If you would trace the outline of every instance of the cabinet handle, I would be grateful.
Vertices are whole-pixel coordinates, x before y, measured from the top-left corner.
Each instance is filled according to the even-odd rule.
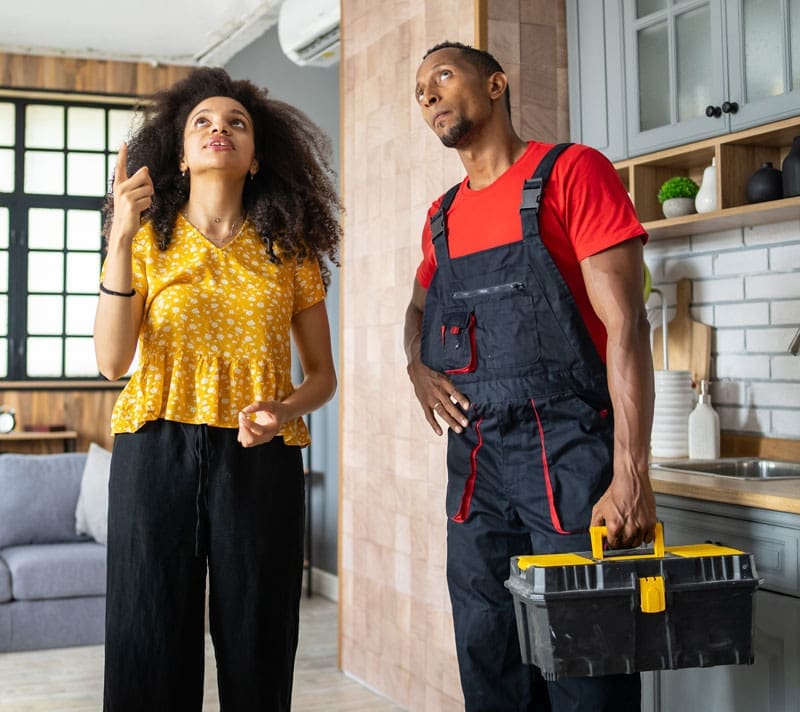
[[[710,118],[720,118],[722,111],[719,106],[708,105],[705,110],[706,116]]]
[[[722,105],[721,109],[723,113],[727,113],[736,114],[738,110],[739,106],[737,102],[733,102],[725,101]]]

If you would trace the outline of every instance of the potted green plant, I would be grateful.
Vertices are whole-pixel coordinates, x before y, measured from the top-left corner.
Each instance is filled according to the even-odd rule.
[[[661,186],[658,193],[658,199],[662,206],[662,211],[667,218],[690,214],[696,212],[694,200],[699,188],[698,184],[693,180],[684,176],[674,176],[665,181]]]

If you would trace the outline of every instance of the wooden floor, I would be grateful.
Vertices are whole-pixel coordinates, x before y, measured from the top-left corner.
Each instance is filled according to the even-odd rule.
[[[103,655],[103,646],[92,646],[27,652],[0,654],[0,712],[97,712],[101,711]],[[300,640],[295,670],[293,712],[402,712],[401,708],[350,679],[336,668],[337,632],[336,627],[337,605],[321,596],[303,597],[301,607]],[[219,712],[213,650],[207,637],[206,656],[206,682],[203,712]]]

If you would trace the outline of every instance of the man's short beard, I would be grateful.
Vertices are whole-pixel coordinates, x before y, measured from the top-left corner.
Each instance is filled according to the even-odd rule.
[[[471,132],[474,127],[473,122],[467,119],[462,118],[443,135],[440,138],[441,142],[448,148],[457,147],[466,136]]]

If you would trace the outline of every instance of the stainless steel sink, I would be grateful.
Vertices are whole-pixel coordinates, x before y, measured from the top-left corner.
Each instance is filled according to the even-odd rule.
[[[779,461],[760,458],[722,458],[713,460],[682,460],[651,463],[651,469],[658,470],[668,470],[688,473],[737,478],[745,480],[764,480],[800,478],[800,463]]]

